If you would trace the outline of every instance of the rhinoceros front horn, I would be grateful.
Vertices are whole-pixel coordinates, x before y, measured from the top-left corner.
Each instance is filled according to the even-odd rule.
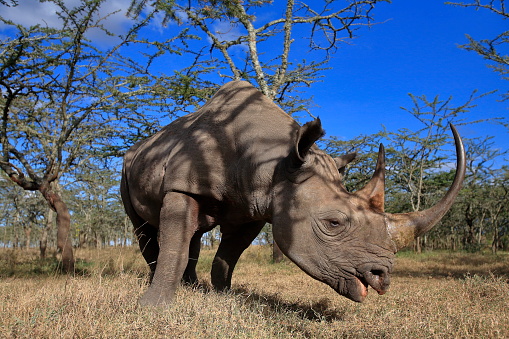
[[[408,213],[395,214],[385,213],[388,230],[398,250],[408,245],[417,237],[427,232],[442,218],[452,205],[460,190],[465,176],[466,166],[466,158],[464,146],[460,137],[455,127],[451,124],[450,126],[454,137],[457,157],[457,164],[455,177],[453,183],[444,197],[434,206],[426,210]]]

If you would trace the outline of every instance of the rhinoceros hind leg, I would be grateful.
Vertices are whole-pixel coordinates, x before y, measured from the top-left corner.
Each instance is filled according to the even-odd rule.
[[[194,285],[198,283],[198,280],[196,272],[196,267],[200,253],[202,232],[196,232],[193,236],[190,243],[189,250],[189,256],[188,263],[183,275],[182,279],[183,283],[190,285]]]
[[[160,306],[170,304],[174,297],[175,292],[179,284],[188,263],[190,243],[198,224],[197,220],[198,210],[198,204],[194,199],[185,194],[174,192],[170,192],[165,195],[160,213],[159,236],[159,254],[157,260],[157,264],[152,282],[145,293],[140,300],[140,305]]]
[[[135,225],[134,232],[138,240],[138,243],[142,254],[150,269],[149,283],[151,283],[156,267],[157,263],[157,259],[159,252],[159,246],[157,238],[157,229],[151,225],[146,222],[136,227]]]
[[[257,236],[265,224],[265,221],[255,221],[235,228],[236,232],[232,233],[223,233],[221,242],[212,264],[211,279],[212,284],[216,291],[221,291],[229,289],[231,286],[231,279],[234,268],[239,258],[243,252]]]

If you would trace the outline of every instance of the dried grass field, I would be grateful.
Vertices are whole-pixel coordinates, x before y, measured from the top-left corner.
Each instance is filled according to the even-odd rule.
[[[509,254],[492,255],[447,253],[427,253],[419,255],[403,253],[398,256],[391,289],[385,296],[378,296],[372,289],[365,303],[357,304],[335,294],[333,290],[307,276],[290,262],[271,264],[269,248],[252,247],[243,255],[234,274],[232,291],[225,294],[218,294],[209,290],[209,273],[214,251],[203,250],[198,267],[202,286],[197,288],[183,287],[178,290],[176,302],[166,309],[142,309],[137,306],[137,300],[146,288],[147,271],[139,251],[128,247],[95,251],[77,250],[79,273],[74,276],[56,274],[55,259],[39,260],[36,252],[24,252],[5,249],[0,251],[0,338],[500,338],[509,337]]]

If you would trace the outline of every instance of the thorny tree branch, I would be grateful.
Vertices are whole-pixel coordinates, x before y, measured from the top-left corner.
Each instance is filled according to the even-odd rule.
[[[253,67],[256,75],[256,79],[261,91],[265,94],[270,98],[274,98],[275,94],[270,91],[263,69],[260,62],[258,53],[257,48],[257,33],[244,8],[240,2],[236,2],[235,5],[237,10],[240,14],[238,16],[239,21],[243,24],[246,29],[248,34],[247,38],[248,46],[250,52],[250,56]],[[288,1],[292,3],[292,0]]]
[[[299,2],[297,7],[294,0],[287,0],[284,17],[266,23],[257,28],[255,26],[255,18],[246,12],[250,5],[239,1],[228,2],[224,7],[225,14],[218,10],[211,9],[208,2],[194,8],[191,4],[185,6],[176,4],[172,7],[172,11],[168,16],[174,16],[177,11],[185,13],[192,26],[196,27],[204,33],[212,42],[211,49],[219,50],[233,74],[233,79],[240,79],[242,74],[229,53],[229,47],[246,44],[249,51],[249,58],[256,80],[261,91],[272,99],[283,89],[289,88],[288,82],[295,83],[296,79],[290,80],[287,76],[289,65],[290,46],[293,42],[291,35],[294,25],[301,24],[311,24],[311,33],[309,46],[311,50],[321,50],[327,52],[326,61],[331,51],[336,48],[338,43],[346,39],[338,37],[340,32],[346,31],[348,39],[353,38],[356,27],[363,25],[370,25],[372,20],[370,13],[379,0],[349,1],[344,8],[333,12],[328,6],[333,2],[326,2],[320,13],[314,10],[311,5]],[[280,33],[283,35],[282,51],[279,55],[280,64],[275,67],[275,72],[272,77],[267,71],[273,66],[262,64],[258,48],[259,43]],[[217,20],[225,20],[233,26],[240,25],[245,29],[245,33],[232,40],[221,40],[220,35],[212,31],[211,23]],[[133,1],[132,8],[138,3],[138,9],[143,7],[143,1]],[[320,41],[321,37],[325,39],[325,46]]]
[[[481,0],[476,0],[472,3],[454,2],[446,2],[446,4],[455,6],[464,7],[474,7],[478,9],[482,8],[487,9],[493,12],[506,18],[509,18],[509,12],[507,12],[505,5],[505,0],[491,0],[483,4]]]
[[[217,48],[221,52],[227,63],[234,75],[234,80],[237,80],[241,78],[240,72],[228,52],[228,48],[234,45],[239,45],[244,41],[240,37],[235,41],[222,41],[218,39],[216,35],[211,32],[206,24],[195,13],[195,12],[188,8],[183,8],[183,10],[186,14],[192,21],[194,25],[198,27],[211,39],[213,43],[212,48]]]
[[[292,28],[293,24],[291,19],[292,19],[294,3],[293,0],[288,0],[286,8],[285,17],[284,28],[283,51],[281,57],[281,65],[276,75],[275,80],[270,91],[273,95],[272,97],[274,98],[280,89],[281,85],[285,83],[285,78],[288,67],[288,59],[290,51],[290,47],[293,42],[291,38]],[[289,85],[289,82],[281,92],[280,90],[280,98],[282,98],[286,89]]]

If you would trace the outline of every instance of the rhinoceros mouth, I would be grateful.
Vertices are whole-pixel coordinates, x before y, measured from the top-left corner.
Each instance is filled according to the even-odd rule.
[[[369,285],[367,281],[361,278],[355,276],[351,276],[351,277],[338,280],[333,288],[337,293],[348,298],[349,299],[356,302],[363,302],[368,294],[368,287]]]
[[[358,278],[365,286],[370,286],[380,295],[381,295],[385,294],[389,286],[388,281],[389,281],[388,276],[384,279],[380,275],[374,274],[371,272],[366,272],[362,277]]]
[[[368,286],[369,286],[375,290],[379,295],[382,295],[386,293],[386,290],[382,288],[378,280],[378,278],[370,279],[363,277],[358,278],[356,277],[362,284],[365,288],[366,289],[366,293],[367,295]]]
[[[362,276],[358,277],[354,276],[342,283],[338,282],[337,286],[335,289],[338,293],[354,301],[359,302],[363,302],[368,294],[369,287],[373,288],[379,295],[385,294],[386,290],[381,288],[379,284],[375,281],[371,281]]]

